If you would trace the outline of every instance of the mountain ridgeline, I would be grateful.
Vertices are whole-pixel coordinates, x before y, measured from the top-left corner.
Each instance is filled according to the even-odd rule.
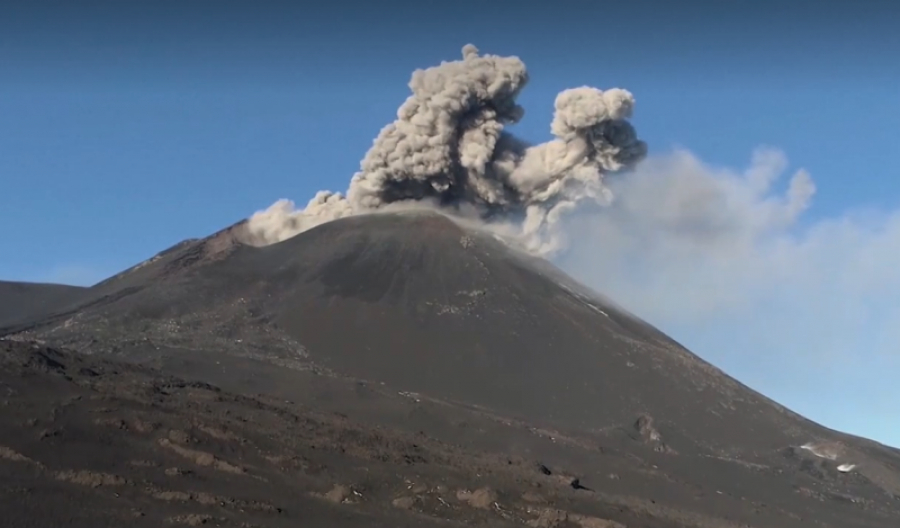
[[[426,435],[467,449],[505,453],[579,469],[591,489],[642,496],[644,488],[669,509],[650,515],[656,519],[681,517],[683,526],[812,526],[895,526],[900,516],[900,454],[891,448],[829,430],[794,413],[736,381],[612,301],[584,287],[547,262],[514,249],[493,235],[433,212],[363,214],[329,222],[278,243],[261,247],[247,244],[241,223],[204,239],[187,241],[91,288],[34,294],[41,302],[6,301],[0,324],[7,339],[30,340],[157,368],[169,374],[195,378],[233,390],[305,402],[380,426]],[[360,393],[367,389],[411,401],[408,412]],[[480,420],[493,426],[465,427]]]

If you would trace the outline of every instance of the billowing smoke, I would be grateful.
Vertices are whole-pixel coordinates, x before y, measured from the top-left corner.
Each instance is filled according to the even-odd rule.
[[[478,219],[516,237],[529,251],[548,255],[563,245],[558,223],[562,215],[584,200],[603,203],[612,198],[603,180],[605,174],[630,167],[646,156],[647,149],[627,119],[631,116],[634,102],[632,94],[622,89],[600,90],[589,86],[566,90],[557,95],[551,131],[555,139],[532,146],[504,131],[504,126],[518,122],[525,112],[515,101],[529,79],[525,65],[519,58],[480,54],[472,44],[463,47],[463,59],[414,72],[409,85],[412,93],[398,110],[396,120],[383,128],[362,161],[360,171],[353,176],[346,194],[321,191],[302,209],[296,209],[291,201],[281,200],[250,217],[249,226],[254,238],[261,243],[276,243],[322,223],[342,217],[413,203],[434,205],[454,214]]]

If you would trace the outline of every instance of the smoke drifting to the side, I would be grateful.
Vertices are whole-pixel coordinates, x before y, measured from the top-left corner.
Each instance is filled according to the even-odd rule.
[[[281,200],[250,218],[249,227],[256,241],[274,244],[329,220],[410,203],[431,204],[453,213],[501,227],[506,234],[515,236],[530,251],[546,255],[562,247],[561,231],[555,228],[562,215],[584,200],[604,203],[611,197],[603,179],[606,173],[630,167],[646,156],[647,149],[627,119],[631,116],[635,98],[628,91],[616,88],[605,91],[589,87],[572,88],[557,95],[551,130],[555,139],[532,146],[504,131],[504,126],[518,122],[525,112],[515,100],[528,81],[526,66],[519,58],[480,54],[472,44],[464,46],[462,59],[414,72],[409,84],[412,93],[398,110],[397,119],[381,131],[350,182],[346,195],[321,190],[303,209],[296,209],[291,201]]]
[[[774,148],[757,149],[747,167],[731,168],[709,164],[690,151],[679,149],[649,157],[625,177],[609,181],[616,202],[599,210],[582,210],[566,216],[564,230],[575,243],[553,260],[569,274],[616,301],[752,387],[829,426],[864,432],[864,420],[889,420],[900,411],[900,404],[882,375],[900,368],[900,306],[896,301],[900,293],[900,210],[856,209],[821,213],[811,211],[817,184],[803,168],[792,169],[786,154]]]

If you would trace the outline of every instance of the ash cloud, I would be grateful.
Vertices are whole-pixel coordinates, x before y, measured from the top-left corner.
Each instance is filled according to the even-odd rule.
[[[477,219],[520,242],[527,250],[547,256],[565,246],[559,220],[581,202],[609,203],[611,196],[603,178],[608,173],[629,168],[645,157],[648,149],[629,122],[635,100],[629,91],[615,88],[604,91],[587,86],[562,91],[556,98],[551,131],[555,139],[532,146],[505,131],[503,127],[518,122],[525,113],[515,100],[528,81],[526,65],[517,57],[505,57],[480,53],[471,43],[462,48],[463,58],[413,72],[409,87],[412,93],[397,111],[397,119],[382,129],[353,177],[345,194],[321,190],[302,210],[284,199],[250,217],[248,225],[253,238],[264,245],[279,242],[320,224],[346,216],[414,204],[427,204],[469,219]]]
[[[761,392],[826,425],[876,437],[890,434],[875,424],[887,422],[900,411],[898,400],[884,374],[900,367],[897,345],[900,340],[900,273],[900,210],[853,209],[814,215],[812,208],[817,185],[805,169],[792,168],[785,153],[772,147],[757,148],[745,167],[734,168],[711,165],[685,149],[650,156],[626,176],[608,181],[616,202],[597,210],[581,209],[565,217],[562,228],[575,243],[554,257],[557,264],[577,279],[623,304],[626,309],[649,321],[697,353]]]
[[[684,148],[645,158],[646,147],[627,122],[635,100],[624,90],[574,89],[558,95],[552,129],[555,139],[532,147],[502,130],[523,116],[514,101],[528,77],[518,58],[479,57],[470,51],[467,58],[415,73],[410,85],[414,92],[398,113],[398,120],[382,130],[345,195],[322,191],[302,210],[283,200],[250,221],[265,243],[272,243],[334,218],[390,207],[438,206],[524,240],[533,251],[549,256],[570,275],[596,289],[758,390],[829,426],[875,436],[889,434],[872,424],[887,423],[900,413],[900,404],[882,375],[900,369],[900,303],[900,210],[843,210],[826,216],[809,214],[817,186],[803,168],[789,173],[786,154],[774,148],[757,149],[746,168],[711,166]],[[615,168],[630,168],[628,177],[603,179]],[[858,409],[866,408],[870,426],[864,426]],[[605,204],[599,208],[577,206],[590,202]]]

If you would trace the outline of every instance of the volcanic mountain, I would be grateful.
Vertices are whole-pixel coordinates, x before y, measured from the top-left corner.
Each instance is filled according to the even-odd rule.
[[[243,396],[310,406],[320,413],[337,413],[360,429],[335,433],[327,442],[343,446],[339,456],[370,460],[369,487],[372,496],[388,494],[390,475],[431,482],[393,498],[422,519],[441,519],[488,526],[722,526],[896,526],[900,519],[900,451],[830,430],[798,415],[746,387],[612,301],[584,287],[547,262],[519,251],[494,235],[431,211],[358,215],[329,222],[279,243],[261,247],[250,244],[242,223],[202,240],[188,240],[94,287],[53,298],[52,308],[15,301],[23,309],[0,320],[7,341],[34,343],[35,351],[50,347],[71,363],[68,349],[137,366],[104,369],[106,376],[175,376]],[[362,430],[390,446],[415,441],[431,454],[425,457],[407,456],[403,469],[381,469],[358,444]],[[333,506],[372,512],[365,492]],[[442,479],[452,474],[472,489],[452,491]],[[491,499],[476,505],[474,488]],[[245,447],[235,450],[230,456],[250,457]],[[296,452],[296,442],[278,448]],[[335,472],[332,481],[351,477]]]
[[[48,314],[58,307],[72,303],[79,299],[88,290],[84,288],[64,285],[39,283],[0,281],[0,297],[3,301],[0,305],[0,327],[7,327],[24,322],[31,318],[39,318]]]

